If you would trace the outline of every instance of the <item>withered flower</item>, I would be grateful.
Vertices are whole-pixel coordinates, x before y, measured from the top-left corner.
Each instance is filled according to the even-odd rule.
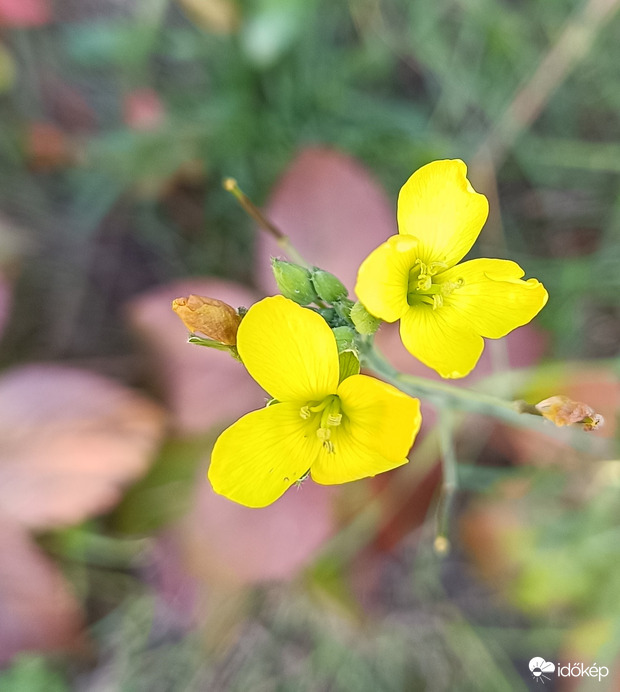
[[[217,299],[191,294],[191,295],[173,300],[172,305],[173,310],[183,322],[187,329],[193,334],[200,334],[216,342],[229,346],[236,346],[237,332],[241,317],[233,307],[222,301]]]
[[[602,415],[595,412],[593,408],[582,402],[574,401],[567,397],[562,395],[556,395],[542,401],[534,406],[539,411],[541,415],[560,427],[568,425],[580,425],[584,431],[593,431],[604,424],[604,419]]]

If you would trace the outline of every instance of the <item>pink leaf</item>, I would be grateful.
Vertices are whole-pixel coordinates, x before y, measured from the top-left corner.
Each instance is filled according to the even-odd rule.
[[[158,288],[135,299],[129,305],[128,316],[130,324],[140,337],[149,356],[152,373],[157,377],[164,397],[171,411],[173,424],[180,433],[199,433],[232,421],[245,413],[265,405],[266,395],[248,374],[243,365],[226,353],[187,343],[188,332],[171,308],[173,298],[195,294],[220,299],[236,308],[240,306],[248,307],[256,299],[248,289],[233,283],[215,279],[196,279],[181,281]]]
[[[358,267],[368,254],[391,235],[397,232],[395,207],[378,184],[360,163],[340,152],[324,148],[308,148],[303,150],[291,164],[277,184],[266,209],[266,214],[292,241],[307,262],[332,272],[342,280],[352,293],[354,286]],[[269,260],[271,256],[282,256],[282,250],[273,239],[261,231],[257,239],[257,275],[259,284],[268,294],[276,291]]]
[[[163,431],[164,418],[160,409],[144,397],[105,377],[72,368],[52,365],[29,365],[6,372],[0,378],[0,509],[14,520],[27,527],[45,529],[74,523],[109,509],[117,502],[124,486],[141,476],[147,470]]]
[[[74,597],[70,592],[61,574],[30,539],[25,531],[17,524],[1,515],[0,520],[0,621],[0,664],[4,663],[17,653],[25,650],[48,651],[66,648],[78,643],[82,624],[82,612]]]
[[[125,124],[131,129],[143,131],[151,131],[158,130],[164,122],[166,114],[164,105],[161,100],[157,92],[153,89],[146,87],[130,91],[124,97],[123,108]]]
[[[310,561],[335,528],[331,508],[333,497],[339,490],[335,487],[320,486],[308,480],[299,488],[292,487],[274,504],[262,509],[249,509],[215,494],[206,481],[199,486],[196,504],[177,530],[177,538],[185,548],[185,553],[191,572],[209,581],[223,583],[246,583],[276,579],[289,579]]]
[[[29,27],[45,25],[51,20],[51,9],[48,0],[0,0],[0,26],[23,27]]]

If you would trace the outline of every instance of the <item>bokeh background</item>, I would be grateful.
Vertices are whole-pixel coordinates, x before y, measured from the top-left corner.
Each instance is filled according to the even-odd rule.
[[[553,676],[545,690],[620,688],[620,465],[616,435],[620,322],[620,3],[616,0],[348,0],[0,0],[0,689],[12,692],[109,691],[502,691],[533,689],[530,658],[608,666],[610,674],[603,682]],[[170,310],[170,299],[193,292],[245,306],[273,291],[268,257],[279,249],[257,230],[220,183],[231,175],[316,264],[335,272],[352,288],[359,261],[394,230],[397,191],[414,169],[436,158],[465,159],[475,187],[489,196],[492,214],[471,256],[513,258],[547,286],[551,301],[534,323],[487,347],[484,359],[465,385],[532,402],[560,393],[588,403],[607,418],[601,432],[515,429],[486,418],[424,406],[425,427],[406,467],[380,478],[331,489],[305,483],[265,510],[243,509],[212,494],[205,477],[211,444],[225,425],[264,402],[264,394],[228,356],[187,344],[185,329]],[[446,556],[434,552],[442,439],[454,441],[459,485],[447,526],[453,550]],[[378,340],[390,359],[404,371],[433,376],[400,350],[394,332],[382,328]]]

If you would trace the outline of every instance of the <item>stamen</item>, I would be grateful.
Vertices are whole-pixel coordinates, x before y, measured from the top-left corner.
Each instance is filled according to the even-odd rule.
[[[417,289],[421,291],[426,291],[430,289],[432,285],[432,280],[431,276],[426,274],[420,273],[417,283]]]
[[[320,404],[309,408],[309,411],[315,413],[321,412],[319,427],[316,432],[317,436],[322,442],[325,449],[330,453],[334,453],[334,445],[330,438],[332,433],[331,428],[339,426],[342,421],[342,415],[340,407],[340,398],[336,395],[330,395],[323,400]]]
[[[331,430],[328,430],[330,429],[325,427],[321,427],[317,429],[317,436],[324,442],[328,441],[331,435]]]
[[[446,269],[449,267],[445,262],[437,261],[429,264],[427,272],[430,276],[434,276],[441,271]]]

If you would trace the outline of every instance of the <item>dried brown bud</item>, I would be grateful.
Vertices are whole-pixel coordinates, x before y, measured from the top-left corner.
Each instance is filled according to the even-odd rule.
[[[558,426],[575,425],[580,425],[584,431],[592,431],[604,424],[604,420],[603,416],[597,413],[588,405],[582,402],[573,401],[567,397],[562,395],[555,395],[538,403],[535,407],[540,413],[543,416]]]
[[[172,303],[172,308],[182,321],[190,332],[202,334],[208,338],[225,345],[234,346],[236,342],[237,331],[241,318],[235,309],[223,301],[193,294],[188,296],[175,299]]]

